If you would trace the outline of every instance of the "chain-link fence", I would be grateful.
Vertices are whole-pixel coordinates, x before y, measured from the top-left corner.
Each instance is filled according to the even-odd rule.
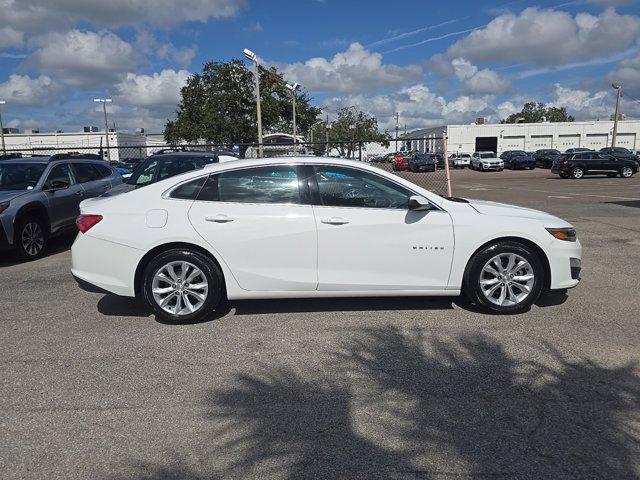
[[[288,143],[240,143],[220,145],[207,143],[176,145],[148,141],[142,136],[144,143],[106,146],[98,145],[64,145],[48,146],[40,144],[36,146],[28,145],[7,146],[5,155],[40,156],[49,156],[62,153],[97,155],[114,164],[132,169],[148,156],[161,152],[180,151],[205,151],[215,153],[225,153],[246,159],[265,157],[292,156],[311,156],[341,158],[367,163],[400,176],[424,188],[440,194],[447,195],[449,182],[449,164],[446,160],[446,148],[442,137],[392,139],[386,142],[376,142],[354,139],[341,141]]]

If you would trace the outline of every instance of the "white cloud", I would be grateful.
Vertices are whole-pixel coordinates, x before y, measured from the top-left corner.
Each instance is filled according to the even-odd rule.
[[[142,24],[169,26],[185,21],[196,21],[205,22],[212,18],[222,18],[234,16],[245,6],[247,0],[112,0],[104,2],[81,0],[0,0],[0,24],[10,25],[19,32],[38,34],[56,30],[62,31],[80,22],[85,22],[102,27],[115,27],[132,26],[137,28]]]
[[[138,62],[137,55],[132,45],[110,32],[84,32],[77,30],[72,30],[65,33],[53,33],[38,38],[37,42],[40,46],[27,61],[28,65],[42,72],[53,75],[68,85],[83,87],[91,87],[116,81],[126,72],[133,70]]]
[[[608,119],[614,110],[613,104],[614,100],[611,92],[605,90],[592,93],[586,90],[577,89],[566,87],[556,83],[554,86],[554,96],[551,102],[548,103],[548,106],[566,107],[569,114],[574,115],[577,120]]]
[[[488,69],[480,69],[467,60],[460,58],[456,58],[451,61],[453,72],[463,85],[466,93],[473,94],[494,94],[503,93],[509,89],[509,82],[501,78],[495,71]]]
[[[180,100],[180,89],[185,85],[190,73],[185,70],[176,71],[168,69],[152,75],[147,75],[128,73],[124,80],[116,85],[116,100],[125,102],[131,105],[147,107],[166,106],[170,106],[175,110]]]
[[[6,48],[17,47],[21,47],[24,43],[24,35],[22,32],[18,31],[9,25],[7,25],[0,28],[0,49]]]
[[[621,61],[613,71],[608,76],[609,81],[622,84],[623,92],[629,92],[631,95],[636,96],[640,95],[640,55],[635,57]]]
[[[330,59],[320,57],[312,58],[303,63],[299,62],[291,64],[272,64],[282,71],[288,80],[298,82],[308,90],[328,92],[350,92],[365,91],[378,88],[396,87],[417,81],[423,76],[422,68],[417,65],[410,65],[405,67],[389,64],[383,64],[381,54],[369,51],[358,43],[352,43],[346,51],[338,53]]]
[[[551,65],[588,59],[618,52],[628,47],[640,34],[640,17],[629,15],[621,15],[609,8],[597,16],[587,13],[579,13],[572,17],[569,13],[550,9],[542,10],[534,7],[525,9],[519,14],[505,13],[492,20],[486,27],[472,32],[468,36],[452,45],[447,51],[448,58],[463,57],[475,62],[525,62],[540,65]]]
[[[172,61],[181,66],[188,67],[192,61],[197,52],[197,46],[195,45],[185,48],[179,48],[170,43],[164,44],[159,47],[156,52],[159,59]]]
[[[26,106],[39,106],[54,102],[61,89],[50,77],[43,75],[33,79],[26,75],[22,75],[12,74],[6,82],[0,84],[0,98],[11,104]]]

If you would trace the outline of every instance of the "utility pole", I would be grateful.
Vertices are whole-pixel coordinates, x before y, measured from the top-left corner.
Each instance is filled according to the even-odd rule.
[[[4,136],[4,132],[2,120],[1,109],[0,110],[0,134],[2,146],[2,154],[6,154],[5,140]],[[2,100],[0,100],[0,105],[2,105],[6,104],[6,101]]]
[[[259,71],[258,58],[256,54],[250,50],[244,48],[243,53],[245,57],[254,63],[255,71],[255,82],[257,118],[258,142],[258,157],[261,158],[263,157],[263,143],[262,130],[261,107],[260,87],[259,82]]]
[[[398,151],[398,140],[399,120],[399,112],[396,113],[395,132],[395,148],[396,154]]]
[[[326,147],[326,156],[328,157],[330,153],[329,144],[329,122],[328,113],[326,116],[325,129],[325,133]]]
[[[295,154],[297,151],[297,136],[296,113],[296,92],[300,86],[297,82],[292,85],[286,83],[286,87],[292,92],[293,114],[293,139],[294,145],[293,150]]]
[[[619,112],[619,106],[621,95],[621,85],[613,83],[612,86],[617,91],[615,111],[614,118],[614,122],[612,138],[611,148],[614,148],[616,143],[617,131]]]
[[[97,103],[102,103],[104,116],[104,122],[106,142],[107,155],[107,159],[110,163],[111,159],[110,145],[109,138],[109,133],[107,113],[106,108],[106,104],[112,102],[112,99],[106,98],[97,98],[93,101]]]

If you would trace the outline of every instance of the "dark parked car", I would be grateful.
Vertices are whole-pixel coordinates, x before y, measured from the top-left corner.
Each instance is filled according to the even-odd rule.
[[[110,191],[104,196],[110,196],[123,193],[190,171],[202,168],[208,164],[219,162],[218,156],[213,152],[180,151],[168,150],[164,150],[148,157],[133,172],[126,182]]]
[[[629,150],[625,148],[621,147],[608,147],[600,149],[600,152],[611,155],[619,159],[630,160],[634,161],[640,165],[640,157]]]
[[[533,156],[536,161],[536,166],[542,168],[551,168],[553,161],[562,153],[555,149],[540,149],[535,152]]]
[[[413,172],[434,172],[436,169],[436,159],[434,154],[424,153],[413,153],[410,157],[408,161],[409,169]]]
[[[113,187],[122,184],[123,180],[120,173],[97,155],[79,154],[57,154],[50,157],[29,157],[0,160],[0,250],[14,249],[21,258],[28,260],[35,259],[43,255],[50,237],[75,227],[75,221],[79,213],[79,205],[82,200],[99,196]]]
[[[604,153],[592,151],[587,151],[574,154],[566,154],[554,161],[551,172],[559,175],[563,178],[567,178],[582,179],[585,175],[604,174],[611,178],[619,175],[624,178],[629,178],[638,172],[638,166],[636,162],[631,160],[618,159],[610,155]]]
[[[507,150],[509,151],[505,151],[500,154],[499,158],[506,162],[507,159],[513,156],[525,156],[527,155],[525,151],[521,150]]]
[[[508,155],[503,158],[504,164],[504,169],[528,169],[533,170],[536,164],[536,160],[531,155],[521,152],[524,154],[514,153]]]
[[[410,154],[406,152],[398,152],[395,156],[392,165],[392,169],[395,171],[402,171],[409,169],[408,159],[409,161]]]

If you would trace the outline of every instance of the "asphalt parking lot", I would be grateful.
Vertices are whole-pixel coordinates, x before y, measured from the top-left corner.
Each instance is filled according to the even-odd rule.
[[[545,170],[485,173],[453,170],[454,195],[519,204],[548,211],[575,224],[584,247],[582,283],[567,295],[548,299],[519,316],[481,315],[463,301],[440,298],[284,300],[239,302],[206,323],[194,325],[159,324],[146,309],[132,301],[78,290],[70,274],[70,238],[57,239],[49,256],[25,265],[0,256],[1,381],[0,460],[1,478],[92,479],[166,478],[205,479],[395,478],[420,479],[484,478],[623,479],[640,478],[640,295],[640,175],[628,180],[597,177],[564,181]]]

